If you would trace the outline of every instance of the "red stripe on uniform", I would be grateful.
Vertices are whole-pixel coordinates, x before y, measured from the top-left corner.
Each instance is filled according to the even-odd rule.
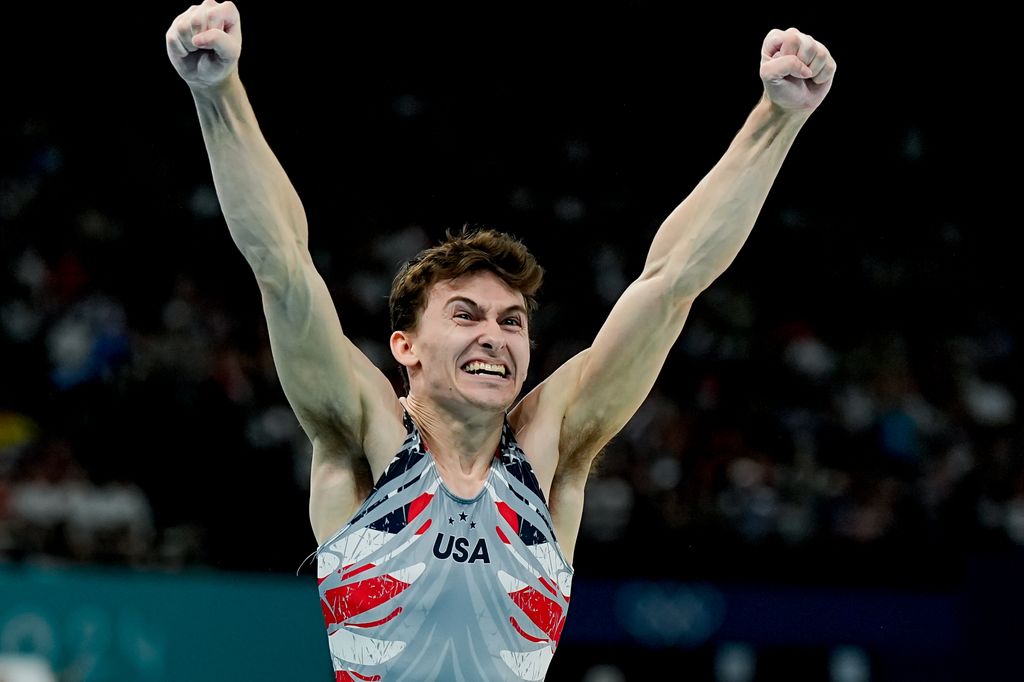
[[[518,534],[520,529],[520,520],[517,513],[503,501],[498,501],[496,504],[499,512],[510,525],[513,530]]]
[[[528,586],[509,595],[513,602],[522,609],[534,624],[548,635],[551,640],[558,642],[565,622],[563,607],[531,587]]]
[[[390,600],[408,588],[410,584],[394,579],[388,574],[328,590],[321,601],[322,610],[327,626],[342,623]]]
[[[499,526],[496,526],[496,531],[499,537],[504,544],[511,544],[507,538]]]
[[[410,522],[418,516],[428,505],[433,496],[431,493],[423,493],[410,503],[408,515],[408,522]]]
[[[342,580],[348,579],[350,577],[356,575],[369,569],[374,567],[376,565],[369,563],[365,565],[353,570],[345,572],[342,576]],[[348,569],[352,564],[348,565],[343,568]]]
[[[379,620],[365,623],[360,623],[346,622],[345,626],[368,628],[377,626],[387,622],[396,617],[400,613],[402,612],[402,608],[398,607],[390,614],[384,618]]]
[[[336,671],[336,682],[356,682],[360,680],[368,682],[378,682],[382,679],[380,675],[366,676],[360,674],[353,671]]]
[[[514,617],[510,617],[510,621],[515,630],[522,636],[526,639],[530,641],[538,643],[548,641],[544,639],[535,637],[530,635],[523,630],[516,621]]]

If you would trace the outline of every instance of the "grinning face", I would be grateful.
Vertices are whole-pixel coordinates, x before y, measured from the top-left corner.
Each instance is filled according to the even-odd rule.
[[[409,373],[410,393],[433,401],[453,412],[462,412],[467,407],[489,411],[506,411],[522,389],[529,366],[530,352],[526,309],[523,296],[490,271],[481,271],[434,284],[428,292],[426,305],[414,331],[394,331],[391,340],[392,352]]]

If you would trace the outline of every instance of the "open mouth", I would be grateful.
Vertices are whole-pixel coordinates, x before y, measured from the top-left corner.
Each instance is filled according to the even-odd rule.
[[[507,367],[501,364],[493,364],[476,361],[472,361],[461,367],[463,371],[473,375],[491,376],[501,378],[506,378],[509,373]]]

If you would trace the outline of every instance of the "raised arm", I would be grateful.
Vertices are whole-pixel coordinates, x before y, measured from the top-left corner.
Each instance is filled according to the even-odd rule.
[[[315,449],[311,514],[318,537],[338,526],[350,514],[393,453],[383,454],[404,435],[400,419],[400,407],[390,382],[345,336],[326,285],[314,267],[309,252],[306,216],[299,197],[262,134],[238,74],[242,26],[234,3],[207,0],[176,17],[167,33],[167,51],[172,64],[189,86],[196,106],[220,204],[233,241],[254,272],[261,292],[275,363],[284,392]],[[380,432],[395,435],[385,444],[378,444]],[[393,420],[392,428],[381,428],[380,420]]]
[[[695,297],[704,290],[731,264],[750,233],[768,193],[799,130],[830,89],[836,64],[822,44],[795,29],[771,31],[764,39],[760,72],[765,92],[720,160],[678,207],[665,219],[654,237],[642,274],[623,292],[591,346],[551,376],[556,394],[564,396],[565,410],[560,439],[556,483],[581,489],[595,455],[633,416],[653,386],[670,349],[678,337]]]

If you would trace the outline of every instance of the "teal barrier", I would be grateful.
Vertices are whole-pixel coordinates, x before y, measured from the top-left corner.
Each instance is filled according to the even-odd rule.
[[[333,679],[316,584],[312,577],[265,576],[218,573],[161,573],[90,569],[0,568],[0,653],[38,654],[48,661],[61,678],[81,682],[218,682],[233,680],[252,682],[291,680],[328,681]]]

